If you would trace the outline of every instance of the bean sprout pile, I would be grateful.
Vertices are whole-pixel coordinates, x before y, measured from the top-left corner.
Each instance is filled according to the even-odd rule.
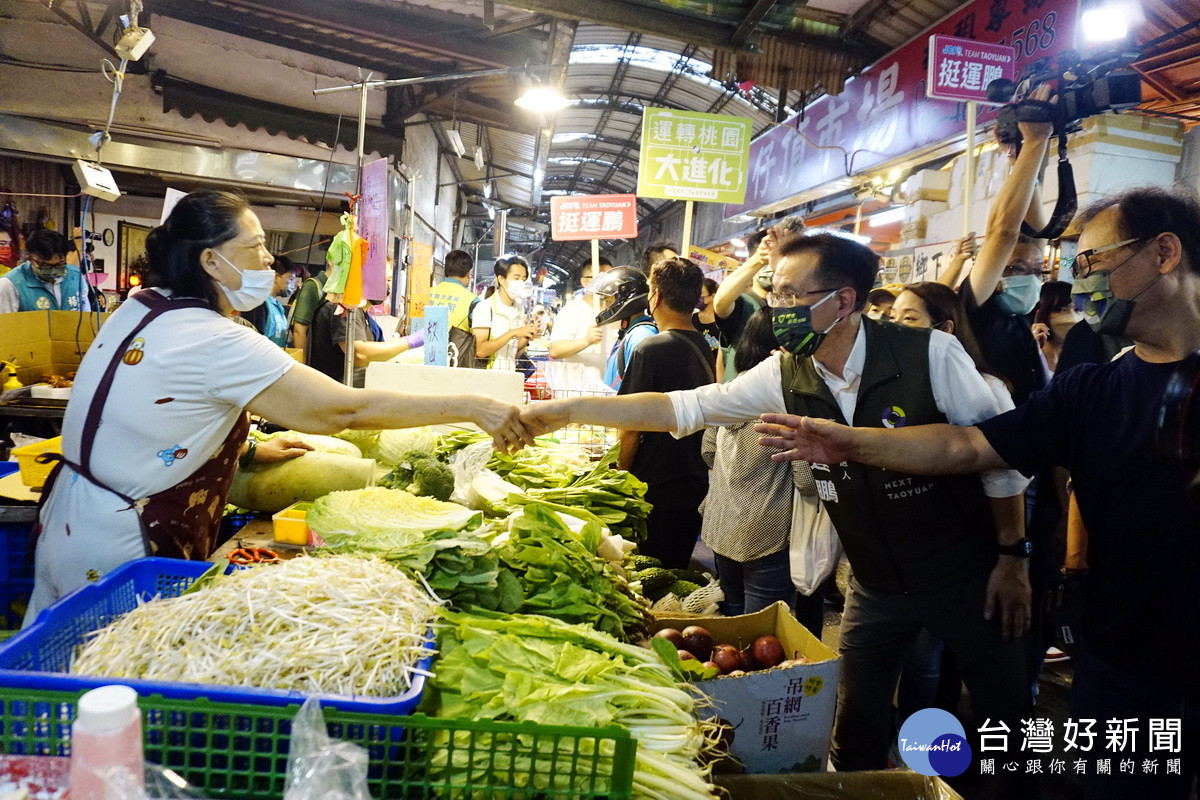
[[[303,558],[232,573],[199,591],[177,597],[151,599],[92,635],[70,668],[73,673],[108,677],[279,689],[314,693],[393,697],[408,690],[438,605],[418,583],[381,560],[351,556],[319,558]]]

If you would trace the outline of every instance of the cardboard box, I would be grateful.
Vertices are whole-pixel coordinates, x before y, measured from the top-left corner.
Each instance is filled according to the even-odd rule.
[[[711,713],[730,723],[734,730],[731,752],[751,774],[824,770],[828,753],[840,673],[840,658],[797,621],[786,604],[780,602],[753,614],[734,617],[679,618],[655,620],[654,629],[701,625],[713,635],[716,644],[731,644],[745,650],[761,635],[772,634],[779,639],[788,657],[803,656],[814,662],[753,672],[739,677],[724,676],[694,684],[715,703]]]
[[[44,375],[63,375],[76,371],[83,355],[94,338],[97,327],[97,316],[93,313],[48,310],[0,314],[0,360],[10,361],[17,366],[17,379],[27,385],[41,382]],[[101,314],[101,324],[108,316]]]
[[[919,200],[944,201],[948,200],[951,176],[948,171],[926,169],[917,172],[904,181],[901,187],[901,193],[907,203]]]
[[[750,775],[714,776],[714,783],[728,790],[730,800],[862,800],[962,800],[961,796],[947,785],[941,778],[923,776],[912,772],[898,770],[894,771],[802,774],[788,775]]]

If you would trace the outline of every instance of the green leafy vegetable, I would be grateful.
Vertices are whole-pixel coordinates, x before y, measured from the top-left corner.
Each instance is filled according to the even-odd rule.
[[[664,797],[692,800],[717,796],[697,760],[711,745],[709,729],[695,717],[696,699],[688,687],[679,684],[653,651],[625,644],[583,625],[572,625],[539,616],[447,613],[438,641],[442,655],[425,696],[430,709],[436,716],[601,727],[615,724],[625,727],[639,743],[634,770],[634,795],[638,800]],[[431,766],[440,784],[453,788],[463,787],[477,771],[502,773],[506,782],[519,787],[532,786],[535,779],[551,782],[555,796],[573,796],[591,783],[572,785],[568,771],[553,769],[554,760],[570,756],[562,752],[534,751],[526,737],[506,736],[481,741],[477,735],[474,748],[458,750],[453,759],[440,755]],[[607,777],[614,771],[611,756],[599,753],[598,774]],[[524,791],[518,797],[535,797],[537,792]]]
[[[420,573],[438,595],[456,607],[479,607],[491,610],[517,610],[522,600],[519,583],[514,590],[512,578],[502,581],[499,561],[490,544],[480,537],[477,527],[481,518],[478,513],[458,505],[412,495],[400,490],[375,487],[354,491],[333,493],[317,500],[308,514],[308,525],[323,538],[330,553],[361,553],[379,556],[412,575]]]
[[[526,613],[542,614],[572,623],[586,623],[614,636],[630,640],[640,638],[646,631],[650,617],[645,601],[596,553],[602,534],[600,525],[594,521],[585,523],[577,534],[550,508],[531,502],[512,520],[506,536],[497,536],[496,549],[501,563],[512,571],[523,586],[525,597],[520,610]]]

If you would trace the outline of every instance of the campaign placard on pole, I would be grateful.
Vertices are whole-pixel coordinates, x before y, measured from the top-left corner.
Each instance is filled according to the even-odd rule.
[[[645,107],[643,117],[637,196],[652,198],[740,203],[744,201],[747,185],[752,120],[741,117]]]
[[[448,336],[449,326],[448,318],[449,308],[445,306],[427,305],[424,309],[424,328],[425,338],[424,342],[423,363],[432,366],[448,366],[448,356],[449,340]]]
[[[632,194],[614,194],[616,195],[551,196],[551,238],[555,241],[564,241],[598,239],[624,239],[637,237],[637,196]]]
[[[367,254],[362,267],[362,284],[363,298],[371,300],[383,300],[386,296],[386,259],[389,241],[388,234],[388,188],[387,159],[378,159],[363,166],[362,172],[361,195],[357,207],[359,235],[368,241]]]
[[[1003,105],[988,100],[986,90],[991,81],[1001,78],[1016,82],[1016,51],[1014,47],[942,35],[934,35],[929,38],[929,54],[926,93],[929,98],[975,102],[996,105]]]

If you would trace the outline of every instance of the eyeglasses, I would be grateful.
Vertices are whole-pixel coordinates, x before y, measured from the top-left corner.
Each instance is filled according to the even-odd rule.
[[[1072,274],[1074,278],[1081,278],[1088,277],[1096,267],[1092,260],[1096,255],[1108,252],[1136,243],[1149,241],[1152,237],[1135,237],[1111,244],[1082,251],[1077,253],[1072,264]],[[1107,272],[1111,272],[1123,265],[1137,253],[1135,252],[1112,268]]]
[[[45,271],[50,271],[64,269],[67,265],[66,261],[50,262],[43,261],[35,258],[31,258],[32,264]]]
[[[767,303],[769,307],[776,308],[784,308],[793,307],[801,304],[800,300],[805,297],[820,294],[826,294],[836,291],[842,287],[835,287],[798,293],[781,293],[772,291],[767,293]]]

